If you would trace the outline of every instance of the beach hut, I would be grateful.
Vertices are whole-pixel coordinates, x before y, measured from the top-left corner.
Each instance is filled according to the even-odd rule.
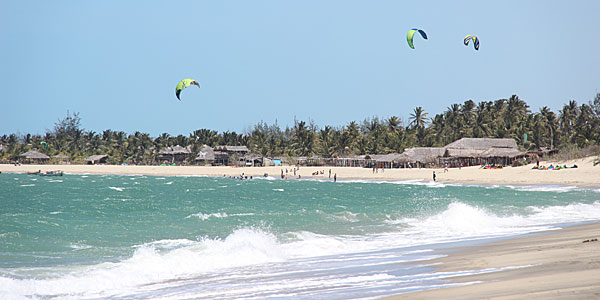
[[[391,153],[389,154],[373,154],[365,155],[364,160],[365,158],[365,167],[374,168],[372,167],[379,168],[393,168],[395,163],[402,155],[398,153]],[[397,162],[395,167],[398,167]]]
[[[211,165],[215,163],[215,152],[212,147],[211,147],[207,145],[203,145],[200,150],[197,157],[195,159],[196,163],[203,164],[207,165],[207,163]]]
[[[497,165],[504,166],[511,165],[514,161],[516,159],[524,157],[526,155],[525,152],[522,152],[517,149],[509,148],[491,148],[479,154],[481,159],[482,159],[482,163],[486,165]]]
[[[404,149],[406,150],[394,161],[400,166],[406,168],[410,168],[415,167],[419,168],[424,167],[432,167],[438,165],[438,159],[444,155],[445,149],[440,147],[413,147],[413,148]]]
[[[108,159],[108,155],[93,155],[88,157],[84,160],[89,164],[102,164],[106,163],[107,159]]]
[[[516,159],[525,155],[525,153],[519,150],[515,140],[511,138],[463,138],[446,145],[444,155],[440,159],[440,164],[446,164],[451,167],[468,166],[486,164],[492,164],[509,165]]]
[[[247,147],[245,146],[237,146],[223,145],[219,145],[214,147],[214,150],[217,151],[225,152],[231,155],[231,154],[235,154],[244,155],[248,153],[249,152]]]
[[[238,159],[238,166],[254,166],[258,167],[263,166],[263,158],[261,155],[253,153],[248,153]]]
[[[248,148],[245,146],[218,145],[213,148],[215,152],[215,163],[218,165],[229,165],[231,162],[236,163],[240,157],[242,157],[248,153]]]
[[[366,155],[356,155],[358,156],[348,157],[337,157],[332,160],[332,166],[349,167],[366,167],[367,162],[366,158],[365,160]]]
[[[168,147],[160,150],[158,153],[159,161],[168,161],[169,163],[182,162],[191,155],[191,151],[190,151],[189,147],[184,147],[177,145],[172,147]]]
[[[19,155],[18,157],[22,160],[27,163],[45,163],[51,158],[47,155],[39,152],[37,151],[31,150],[26,152]]]

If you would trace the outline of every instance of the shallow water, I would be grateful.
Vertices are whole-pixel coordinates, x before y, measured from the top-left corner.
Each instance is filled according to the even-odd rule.
[[[113,299],[145,298],[176,299],[194,298],[215,299],[361,299],[448,285],[447,278],[462,274],[437,273],[426,261],[440,254],[432,250],[440,244],[514,235],[559,227],[566,223],[576,223],[600,219],[600,191],[592,189],[577,189],[561,186],[495,187],[451,185],[428,182],[384,182],[350,181],[333,183],[325,181],[257,179],[242,181],[228,178],[91,175],[65,175],[59,179],[20,174],[0,174],[0,299],[36,298]]]

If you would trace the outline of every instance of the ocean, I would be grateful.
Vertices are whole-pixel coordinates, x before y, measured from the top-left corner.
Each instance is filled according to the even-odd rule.
[[[281,180],[269,177],[245,180],[196,176],[176,177],[98,175],[65,175],[60,178],[21,174],[0,174],[0,299],[372,299],[393,294],[455,285],[449,278],[479,273],[501,271],[497,269],[440,273],[429,260],[445,255],[440,248],[481,242],[600,220],[600,190],[557,186],[498,186],[452,185],[423,181],[385,182],[361,181]]]

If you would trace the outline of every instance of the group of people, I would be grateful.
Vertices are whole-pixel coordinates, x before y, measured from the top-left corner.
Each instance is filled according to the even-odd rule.
[[[562,166],[558,165],[559,164],[555,165],[551,164],[547,167],[543,165],[540,165],[539,161],[537,161],[536,164],[536,166],[532,167],[532,169],[541,170],[556,170],[572,168],[578,168],[578,167],[575,163],[572,167],[568,167],[566,164]]]
[[[285,171],[285,175],[283,169],[281,169],[281,179],[287,179],[288,177],[288,173],[290,172],[286,167]],[[299,166],[297,166],[292,169],[295,178],[297,176],[298,179],[301,179],[301,175],[299,173],[297,174],[298,169],[299,171]],[[322,171],[316,171],[311,174],[313,176],[323,175],[325,174],[325,170],[320,170]],[[337,180],[337,173],[333,173],[333,181],[336,182]],[[329,169],[329,177],[331,180],[332,176],[332,169]]]

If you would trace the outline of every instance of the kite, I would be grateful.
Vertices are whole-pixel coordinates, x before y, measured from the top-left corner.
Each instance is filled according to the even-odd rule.
[[[407,36],[407,41],[409,45],[412,49],[414,49],[413,40],[413,38],[416,32],[419,32],[424,39],[427,39],[427,35],[426,34],[423,30],[414,28],[410,30],[409,29]]]
[[[477,36],[469,35],[467,35],[464,39],[464,45],[467,46],[468,46],[470,40],[472,39],[475,50],[479,50],[479,40]]]
[[[183,79],[177,84],[176,89],[176,96],[181,102],[180,95],[181,91],[186,88],[192,85],[196,85],[196,86],[200,87],[199,83],[196,80],[192,79]]]

